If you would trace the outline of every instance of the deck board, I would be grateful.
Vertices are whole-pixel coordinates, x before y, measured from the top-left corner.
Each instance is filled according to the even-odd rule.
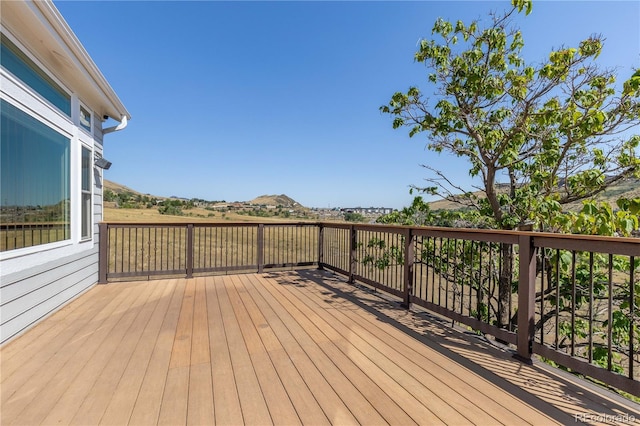
[[[200,425],[214,424],[215,420],[211,362],[209,340],[207,306],[206,290],[204,284],[204,278],[198,278],[196,282],[194,306],[194,313],[191,358],[191,369],[189,377],[189,394],[187,412],[187,424]]]
[[[96,355],[99,347],[108,339],[115,343],[123,336],[122,327],[114,329],[119,323],[125,324],[133,317],[131,308],[139,306],[144,295],[144,291],[135,293],[123,292],[122,297],[117,298],[98,314],[95,320],[88,323],[76,333],[69,335],[66,344],[59,346],[55,345],[38,347],[39,352],[31,361],[37,360],[41,362],[31,362],[31,368],[21,368],[2,383],[3,394],[2,409],[3,423],[30,424],[39,423],[59,397],[79,374],[81,368]],[[4,400],[5,390],[7,395],[14,394],[9,400]],[[117,349],[113,344],[109,350]],[[15,382],[20,382],[15,389]],[[28,377],[22,381],[22,377]]]
[[[171,282],[175,287],[159,333],[141,386],[138,392],[129,422],[133,424],[147,425],[157,423],[166,382],[177,325],[185,289],[185,280]],[[152,285],[161,285],[159,282]]]
[[[317,401],[287,353],[258,305],[248,290],[242,294],[244,304],[253,322],[257,327],[258,334],[271,361],[302,424],[310,424],[317,425],[328,424],[328,420]],[[247,277],[241,277],[243,285],[248,289],[252,288]]]
[[[306,286],[296,288],[300,299],[321,316],[332,320],[332,326],[344,336],[349,336],[349,344],[358,349],[363,359],[356,361],[359,365],[366,365],[367,361],[374,364],[387,374],[387,380],[395,380],[398,384],[389,383],[387,389],[400,386],[393,393],[407,393],[411,395],[402,406],[419,407],[430,406],[437,418],[447,423],[466,424],[475,422],[484,423],[492,423],[499,419],[511,423],[523,424],[549,421],[521,404],[509,405],[508,408],[487,399],[487,395],[495,394],[495,388],[483,386],[484,382],[480,380],[469,384],[455,376],[456,371],[437,364],[433,361],[440,356],[436,353],[424,354],[424,348],[420,348],[423,353],[416,352],[398,351],[396,347],[405,347],[412,342],[394,342],[393,336],[385,332],[385,324],[377,320],[368,321],[367,315],[348,309],[333,308],[333,302],[327,307],[318,294],[318,289]],[[424,413],[416,413],[419,419],[426,418]],[[322,315],[328,309],[332,309],[332,315]],[[346,345],[345,352],[351,348]],[[441,404],[432,404],[439,400]],[[415,398],[412,404],[410,398]]]
[[[352,336],[340,334],[329,321],[331,317],[326,318],[303,303],[296,303],[300,314],[306,316],[307,327],[316,326],[327,338],[317,342],[329,359],[333,360],[336,365],[343,373],[346,378],[357,388],[362,397],[369,401],[375,401],[374,409],[381,415],[384,420],[390,424],[410,424],[416,421],[407,414],[403,407],[416,403],[407,399],[403,399],[400,391],[395,382],[389,380],[385,372],[379,369],[358,351],[353,349],[351,340]],[[282,294],[293,303],[302,300],[295,296],[296,286],[293,286],[292,291],[287,291]],[[431,424],[436,421],[435,417],[425,419]],[[281,287],[274,288],[274,291],[285,290]],[[384,391],[381,387],[389,386],[388,391]]]
[[[205,285],[208,313],[208,327],[210,339],[209,344],[211,360],[213,393],[214,411],[216,424],[227,425],[237,425],[243,423],[242,411],[239,397],[233,374],[233,370],[223,320],[216,289],[222,283],[221,278],[216,277],[206,280]]]
[[[247,349],[248,354],[272,420],[276,422],[290,425],[299,424],[300,420],[282,383],[263,345],[256,328],[248,313],[244,303],[239,294],[246,293],[247,289],[240,285],[238,276],[232,276],[227,281],[225,286]]]
[[[271,419],[264,395],[260,388],[260,384],[250,357],[249,351],[243,338],[240,326],[234,312],[228,292],[228,277],[224,277],[223,281],[216,288],[224,327],[227,338],[226,342],[228,347],[233,373],[242,411],[244,424],[273,424]]]
[[[27,333],[21,336],[5,348],[0,351],[0,360],[2,367],[2,376],[8,377],[19,368],[23,367],[26,360],[22,357],[26,354],[37,354],[37,352],[29,349],[32,345],[41,345],[45,343],[49,346],[66,340],[62,333],[75,334],[93,316],[88,313],[94,313],[95,308],[102,306],[103,300],[112,300],[118,290],[110,286],[104,286],[94,290],[93,297],[81,297],[75,299],[48,317],[46,321],[42,321],[35,326]]]
[[[325,344],[325,349],[330,346],[324,343],[329,343],[329,339],[305,316],[297,309],[297,305],[276,291],[272,293],[278,302],[282,304],[285,311],[283,319],[288,329],[296,338],[301,347],[309,357],[311,361],[320,371],[348,409],[358,422],[362,424],[384,424],[385,420],[376,409],[378,401],[373,402],[366,399],[356,385],[350,381],[338,363],[327,354],[323,348]],[[261,282],[263,284],[270,284],[269,280]]]
[[[46,365],[54,368],[48,368],[50,374],[54,373],[57,361],[66,362],[65,358],[54,359],[54,355],[60,351],[65,346],[72,344],[83,336],[93,333],[100,327],[102,322],[118,304],[127,298],[127,292],[117,292],[106,306],[102,305],[94,306],[88,303],[89,307],[94,309],[93,318],[88,319],[86,312],[78,313],[70,310],[70,315],[77,320],[69,322],[60,318],[65,314],[58,312],[28,332],[4,346],[0,351],[2,363],[0,367],[2,392],[0,402],[4,409],[2,411],[6,418],[10,418],[14,411],[17,415],[22,408],[19,404],[11,404],[9,409],[8,401],[21,387],[26,385],[31,377]],[[88,297],[82,297],[73,301],[73,305],[81,304]],[[54,326],[48,328],[50,320],[57,321]],[[42,382],[47,377],[39,376],[38,381]],[[92,294],[101,294],[100,289],[96,289]],[[30,402],[23,396],[23,405]],[[28,344],[23,344],[23,340],[27,340]],[[7,357],[3,356],[5,352],[9,353]],[[31,337],[32,332],[38,337]],[[50,334],[45,331],[51,330]],[[44,333],[39,332],[44,329]]]
[[[147,324],[125,369],[121,379],[117,386],[100,422],[107,425],[117,425],[126,423],[129,419],[133,410],[136,400],[149,365],[153,350],[176,287],[175,282],[168,282],[164,285],[157,287],[161,292],[153,313]]]
[[[293,320],[283,306],[279,304],[273,294],[266,290],[262,282],[255,280],[249,280],[248,284],[254,289],[250,293],[282,345],[287,355],[297,370],[330,423],[346,425],[357,424],[356,420],[342,400],[329,383],[326,378],[313,361],[308,353],[301,345],[284,323],[293,324]]]
[[[540,365],[527,366],[513,359],[510,354],[473,335],[466,334],[421,311],[406,312],[393,298],[345,283],[341,277],[319,270],[118,283],[94,287],[23,335],[0,348],[0,424],[14,424],[312,424],[573,424],[575,414],[633,415],[640,423],[640,407]]]
[[[294,291],[299,293],[299,299],[320,318],[326,319],[326,327],[330,330],[335,330],[343,339],[338,346],[351,360],[370,376],[375,377],[377,382],[397,401],[398,405],[404,408],[416,423],[426,421],[430,424],[442,423],[469,424],[476,414],[468,404],[461,406],[455,403],[466,400],[455,392],[443,396],[429,388],[428,383],[434,383],[433,377],[424,369],[415,368],[409,374],[405,369],[407,365],[402,366],[396,363],[402,361],[404,357],[399,352],[390,350],[384,341],[379,335],[379,331],[375,324],[370,324],[369,331],[358,327],[356,322],[352,322],[349,318],[340,318],[342,312],[331,307],[334,315],[324,315],[325,307],[319,305],[305,295],[303,289],[298,287]],[[430,411],[427,407],[431,401],[442,399],[443,404],[433,404]],[[449,395],[451,404],[444,403]]]
[[[31,418],[28,424],[68,424],[81,407],[85,407],[86,416],[81,420],[86,423],[97,423],[111,397],[113,389],[120,379],[128,361],[135,347],[140,340],[141,333],[149,320],[157,303],[156,300],[162,288],[150,288],[142,292],[138,302],[143,306],[141,310],[132,309],[124,316],[114,329],[80,370],[72,383],[65,383],[65,378],[68,374],[66,369],[60,371],[58,377],[53,379],[56,386],[62,386],[64,392],[46,414],[45,418]],[[48,388],[46,393],[50,397],[56,394]],[[86,395],[95,395],[95,398],[85,399]]]

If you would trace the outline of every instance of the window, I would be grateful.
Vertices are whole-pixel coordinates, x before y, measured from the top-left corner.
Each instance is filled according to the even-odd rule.
[[[14,44],[2,33],[1,41],[0,64],[7,70],[63,112],[70,117],[71,113],[71,97],[54,81],[43,71]]]
[[[0,163],[0,252],[70,239],[70,140],[12,105],[1,99]]]
[[[91,150],[83,146],[82,149],[82,177],[81,200],[82,229],[81,236],[83,239],[87,239],[91,237],[91,229],[92,219],[91,215],[92,207],[91,181],[92,159]]]
[[[80,106],[80,123],[81,127],[90,132],[91,132],[91,113],[88,112],[84,107]]]

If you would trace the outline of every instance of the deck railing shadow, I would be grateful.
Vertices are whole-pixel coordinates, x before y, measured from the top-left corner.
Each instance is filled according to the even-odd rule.
[[[399,298],[401,304],[394,307],[401,311],[417,306],[513,346],[520,360],[528,363],[535,354],[575,371],[640,398],[640,239],[548,234],[531,232],[329,223],[243,223],[143,224],[101,223],[100,228],[100,283],[122,280],[213,274],[261,273],[272,270],[327,269],[345,276],[349,283],[359,283]]]
[[[508,392],[515,397],[543,412],[562,424],[574,423],[581,416],[606,416],[613,418],[633,415],[637,417],[640,413],[634,410],[627,401],[615,394],[597,388],[595,384],[584,382],[568,375],[555,373],[550,369],[539,363],[528,365],[513,359],[515,352],[504,346],[496,346],[480,335],[454,327],[447,319],[435,316],[424,310],[407,312],[400,300],[377,291],[375,288],[348,283],[340,277],[316,270],[294,271],[286,276],[274,274],[269,277],[282,285],[295,285],[307,287],[309,282],[313,282],[328,299],[336,298],[347,302],[336,306],[332,304],[332,309],[363,310],[374,316],[376,320],[389,325]],[[599,408],[596,412],[586,403],[587,399]],[[590,392],[589,398],[585,399],[584,394]],[[581,412],[575,412],[577,406],[581,408]],[[603,413],[602,406],[608,408]]]

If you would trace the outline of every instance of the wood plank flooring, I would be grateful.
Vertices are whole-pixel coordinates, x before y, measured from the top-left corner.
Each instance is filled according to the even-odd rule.
[[[0,348],[0,421],[1,425],[70,424],[140,425],[163,424],[279,425],[418,424],[574,424],[576,415],[608,416],[640,422],[639,406],[538,364],[527,366],[513,359],[509,353],[478,337],[456,330],[424,312],[403,310],[395,299],[344,282],[342,277],[323,271],[303,271],[120,283],[97,286],[19,337]]]

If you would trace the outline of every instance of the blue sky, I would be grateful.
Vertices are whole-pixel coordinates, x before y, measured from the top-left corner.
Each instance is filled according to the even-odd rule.
[[[199,197],[209,200],[244,201],[265,194],[286,194],[307,207],[381,206],[398,208],[410,204],[409,185],[423,185],[427,172],[420,164],[431,164],[455,177],[464,186],[469,187],[468,167],[458,160],[426,150],[427,139],[419,135],[409,139],[406,129],[392,130],[390,116],[380,114],[378,108],[389,100],[393,93],[415,85],[429,93],[424,66],[413,61],[417,40],[430,37],[433,22],[440,16],[452,20],[488,19],[487,11],[508,8],[509,2],[463,1],[357,2],[273,2],[55,1],[58,8],[132,115],[126,130],[105,136],[105,157],[114,163],[104,177],[146,193],[163,196]],[[542,61],[553,47],[572,46],[596,32],[607,39],[600,61],[604,65],[618,68],[620,77],[629,78],[634,68],[640,68],[640,1],[535,1],[532,14],[516,18],[525,39],[525,58],[529,61]]]

